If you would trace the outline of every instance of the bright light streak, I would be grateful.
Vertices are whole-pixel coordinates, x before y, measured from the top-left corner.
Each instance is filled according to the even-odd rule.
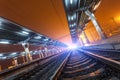
[[[99,6],[101,2],[100,0],[99,2],[96,6],[95,4],[94,10],[96,10]]]
[[[2,24],[2,23],[0,20],[0,28]]]
[[[71,20],[73,20],[73,16],[71,16]]]
[[[10,55],[15,55],[18,54],[14,52]]]
[[[73,2],[73,0],[70,0],[70,4],[74,3]]]
[[[2,54],[0,54],[0,57],[4,55]]]
[[[7,41],[0,41],[1,44],[9,44],[9,42]]]
[[[48,41],[50,39],[44,39],[44,41]]]
[[[73,50],[78,48],[79,47],[75,44],[71,44],[73,45],[69,45],[68,48],[69,49]]]
[[[5,57],[2,57],[2,59],[6,59],[8,57],[3,56]]]
[[[28,35],[29,33],[25,31],[22,31],[22,33]]]
[[[34,38],[37,39],[41,39],[43,37],[39,36],[35,36]]]

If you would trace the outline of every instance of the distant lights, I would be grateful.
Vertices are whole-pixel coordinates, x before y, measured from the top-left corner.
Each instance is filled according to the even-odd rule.
[[[75,24],[71,24],[70,26],[71,28],[75,26]]]
[[[69,45],[68,48],[69,49],[73,50],[77,48],[78,48],[76,44],[71,44],[73,45]]]
[[[36,54],[36,52],[31,53],[34,54]]]
[[[73,20],[73,16],[71,16],[71,20]]]
[[[77,29],[73,29],[71,30],[72,32],[76,30]]]

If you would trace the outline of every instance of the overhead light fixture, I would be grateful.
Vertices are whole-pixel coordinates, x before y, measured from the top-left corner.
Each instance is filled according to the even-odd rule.
[[[75,31],[77,29],[73,29],[70,31]]]
[[[48,41],[50,39],[44,39],[44,41]]]
[[[71,20],[73,20],[73,16],[71,16]]]
[[[77,24],[75,23],[72,25],[75,26]]]
[[[5,57],[2,57],[2,59],[6,59],[8,57],[3,56]]]
[[[29,33],[25,31],[22,31],[22,33],[28,35]]]
[[[37,39],[41,39],[43,37],[39,36],[35,36],[34,38]]]
[[[0,28],[2,24],[1,20],[0,19]]]
[[[3,19],[0,18],[0,27],[2,25]]]
[[[70,0],[70,4],[74,3],[73,2],[73,0]]]
[[[10,54],[12,55],[16,55],[15,51],[14,53]]]
[[[70,16],[68,16],[68,20],[70,21]]]
[[[0,57],[4,55],[2,54],[0,54]]]
[[[9,41],[0,41],[0,44],[9,44]]]

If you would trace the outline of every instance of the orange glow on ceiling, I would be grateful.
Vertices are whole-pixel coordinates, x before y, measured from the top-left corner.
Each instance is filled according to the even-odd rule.
[[[17,23],[24,26],[37,32],[48,36],[56,40],[58,40],[67,44],[69,44],[71,43],[71,39],[69,31],[66,17],[63,4],[62,2],[64,1],[60,0],[0,0],[0,16],[3,17],[4,17]],[[100,6],[97,10],[95,14],[97,18],[100,23],[105,23],[109,18],[114,17],[120,13],[120,0],[102,0],[102,2]]]
[[[30,29],[32,29],[32,30],[37,32],[48,36],[56,40],[58,40],[68,44],[71,43],[71,39],[68,27],[66,16],[65,14],[63,5],[62,0],[0,0],[0,16],[4,17],[13,21]],[[68,36],[65,36],[66,35]]]

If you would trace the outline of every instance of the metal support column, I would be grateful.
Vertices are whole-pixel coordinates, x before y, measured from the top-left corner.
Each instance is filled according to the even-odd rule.
[[[40,49],[39,51],[39,58],[41,58],[41,53],[42,53]]]
[[[100,25],[95,17],[93,13],[91,13],[88,9],[87,11],[86,9],[85,14],[89,16],[96,29],[98,33],[101,38],[101,39],[105,39],[106,37],[106,36],[103,32],[100,26]]]
[[[87,43],[89,43],[89,41],[87,36],[85,32],[86,31],[82,31],[82,32]]]
[[[83,39],[82,41],[81,37],[79,37],[80,45],[83,46],[84,46]]]
[[[29,50],[29,44],[27,43],[23,43],[22,45],[25,51],[26,57],[27,62],[32,61],[32,57]]]
[[[44,51],[45,49],[45,57],[48,57],[48,50],[45,46]]]

